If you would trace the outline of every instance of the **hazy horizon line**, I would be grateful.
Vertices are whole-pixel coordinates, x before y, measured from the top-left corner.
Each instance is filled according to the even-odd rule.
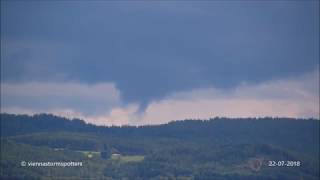
[[[199,121],[204,122],[202,121],[221,120],[261,120],[266,119],[279,120],[293,120],[291,121],[304,120],[302,121],[309,120],[320,121],[320,117],[316,118],[317,117],[289,117],[281,116],[283,117],[273,116],[263,116],[255,117],[251,116],[245,117],[235,117],[219,116],[215,116],[208,118],[187,118],[183,119],[169,120],[171,121],[155,124],[144,124],[140,125],[128,124],[123,124],[119,125],[115,124],[108,125],[104,124],[97,124],[90,122],[86,121],[84,118],[76,117],[69,117],[52,113],[45,113],[47,112],[30,114],[22,113],[14,113],[0,112],[0,115],[5,115],[24,116],[33,117],[42,115],[51,116],[59,118],[63,118],[63,119],[72,121],[75,120],[80,120],[84,122],[84,123],[88,125],[92,125],[102,127],[124,127],[128,126],[133,127],[156,126],[160,125],[164,125],[176,122],[193,121]]]

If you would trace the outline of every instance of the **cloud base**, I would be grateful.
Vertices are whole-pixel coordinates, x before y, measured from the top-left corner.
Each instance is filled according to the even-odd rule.
[[[148,104],[143,112],[139,111],[139,103],[124,103],[121,97],[121,93],[116,87],[114,83],[103,83],[90,85],[72,82],[67,82],[45,83],[41,82],[23,83],[1,83],[1,112],[23,114],[50,113],[71,118],[77,117],[85,120],[90,123],[101,125],[134,125],[157,124],[166,123],[173,120],[192,119],[206,119],[217,116],[224,117],[263,117],[267,116],[276,117],[311,118],[319,119],[319,68],[314,71],[292,78],[273,80],[258,84],[248,84],[244,82],[237,86],[230,89],[221,89],[213,87],[195,89],[188,91],[181,91],[173,93],[159,100],[153,101]]]

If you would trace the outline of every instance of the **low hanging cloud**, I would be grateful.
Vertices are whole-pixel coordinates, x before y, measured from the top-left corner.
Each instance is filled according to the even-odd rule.
[[[43,82],[32,82],[28,83],[1,83],[1,112],[7,112],[18,113],[20,112],[25,113],[52,112],[58,114],[83,115],[94,115],[110,111],[113,107],[121,105],[120,92],[118,91],[113,83],[102,83],[93,85],[71,82],[55,82],[51,83]]]
[[[139,103],[123,103],[120,92],[113,83],[104,83],[91,85],[78,83],[32,83],[12,84],[2,83],[1,88],[1,112],[5,112],[23,114],[31,114],[45,112],[72,118],[75,117],[82,118],[91,123],[102,125],[125,125],[129,124],[134,125],[153,124],[166,123],[172,120],[180,120],[188,118],[200,119],[206,119],[217,116],[234,117],[260,117],[269,116],[276,117],[319,118],[319,69],[312,72],[307,73],[298,77],[268,81],[260,84],[251,84],[243,83],[238,86],[231,89],[205,88],[179,92],[174,93],[160,100],[154,101],[148,104],[144,112],[139,112]]]

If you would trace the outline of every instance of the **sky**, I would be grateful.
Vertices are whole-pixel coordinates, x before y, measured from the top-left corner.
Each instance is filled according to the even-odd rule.
[[[217,116],[232,117],[276,117],[319,118],[319,0],[299,1],[129,1],[1,1],[1,112],[23,114],[50,113],[71,118],[76,117],[84,119],[88,122],[101,125],[134,125],[166,123],[172,120],[193,119],[206,119]]]

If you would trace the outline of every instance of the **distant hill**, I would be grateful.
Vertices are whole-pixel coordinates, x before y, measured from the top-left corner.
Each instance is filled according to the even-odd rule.
[[[219,144],[223,144],[262,143],[270,143],[287,147],[294,150],[312,152],[316,155],[319,150],[319,143],[314,144],[311,142],[318,142],[319,138],[319,120],[309,119],[275,118],[245,118],[240,119],[218,118],[207,120],[194,120],[174,121],[167,124],[135,127],[135,126],[110,127],[98,126],[85,123],[85,121],[78,119],[68,119],[48,114],[43,114],[31,116],[23,115],[1,114],[1,136],[4,137],[12,136],[45,132],[62,132],[89,133],[94,135],[103,136],[123,137],[130,138],[139,136],[148,137],[161,137],[181,139],[198,139],[204,138]]]
[[[89,178],[104,179],[161,179],[165,178],[198,179],[319,179],[319,120],[311,119],[267,118],[244,118],[240,119],[218,118],[207,120],[188,120],[171,122],[167,124],[135,127],[134,126],[110,127],[98,126],[86,123],[82,120],[76,119],[71,120],[47,114],[43,114],[31,116],[23,115],[1,114],[1,179],[6,178],[46,178],[57,176],[64,178],[79,177],[77,172],[81,169],[82,175]],[[75,160],[84,162],[85,166],[81,168],[71,168],[69,172],[55,168],[27,168],[19,166],[21,161],[48,160],[47,155],[51,156],[50,160]],[[292,167],[269,167],[270,161],[287,161],[300,162],[302,166]],[[112,153],[120,154],[121,158],[113,158]],[[92,154],[92,158],[88,159],[87,154]]]

